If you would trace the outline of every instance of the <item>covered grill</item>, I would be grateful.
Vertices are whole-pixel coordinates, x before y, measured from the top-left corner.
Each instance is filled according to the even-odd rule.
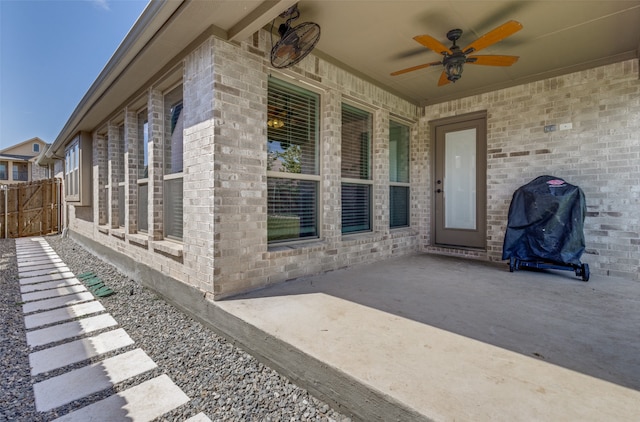
[[[575,271],[576,276],[581,277],[584,282],[589,280],[589,264],[581,264],[580,259],[585,247],[583,227],[586,211],[585,197],[581,189],[557,177],[545,175],[538,177],[515,191],[509,208],[507,229],[505,234],[502,259],[509,259],[509,271],[519,270],[524,267],[554,269]]]

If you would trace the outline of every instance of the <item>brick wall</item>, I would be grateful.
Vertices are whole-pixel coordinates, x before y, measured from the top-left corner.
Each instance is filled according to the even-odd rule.
[[[187,282],[205,291],[213,291],[214,251],[214,132],[214,56],[213,39],[209,39],[186,58],[184,74],[184,114],[185,118],[184,145],[184,176],[183,181],[184,203],[184,253]]]
[[[99,193],[113,180],[109,165],[118,131],[109,126],[105,136],[94,134],[94,222],[72,218],[70,228],[178,280],[221,298],[288,279],[421,251],[448,253],[499,261],[512,191],[541,174],[554,174],[582,187],[586,194],[589,214],[586,221],[587,253],[584,258],[594,273],[639,278],[640,259],[639,224],[640,171],[639,167],[640,97],[637,60],[630,61],[423,108],[413,105],[312,55],[293,68],[277,73],[268,64],[269,39],[264,31],[245,43],[228,43],[212,36],[184,57],[182,77],[184,104],[184,241],[178,248],[164,244],[162,222],[163,91],[151,84],[145,97],[149,123],[149,234],[134,233],[135,212],[128,211],[129,221],[120,237],[103,226],[117,210],[112,202],[118,198]],[[269,76],[315,86],[320,93],[321,132],[320,189],[321,240],[276,246],[267,244],[267,129],[267,88]],[[488,116],[488,251],[480,252],[435,248],[431,243],[431,160],[429,120],[486,109]],[[341,102],[361,103],[373,112],[373,172],[375,207],[372,232],[347,236],[341,234]],[[393,230],[388,229],[388,127],[390,118],[411,126],[411,227]],[[544,133],[544,125],[572,122],[573,130]],[[133,207],[135,174],[129,169],[127,208]],[[126,113],[127,132],[135,132],[134,122],[136,109]],[[132,163],[135,147],[127,148]]]
[[[417,123],[418,108],[317,58],[310,57],[286,72],[287,76],[269,70],[267,56],[270,47],[264,32],[251,44],[237,45],[215,40],[215,91],[214,177],[215,249],[214,294],[217,298],[298,277],[418,251],[419,245],[418,231],[412,228],[390,231],[388,209],[388,163],[389,159],[388,142],[389,114]],[[268,246],[267,241],[266,211],[267,207],[266,176],[267,147],[266,124],[267,83],[270,75],[288,81],[290,77],[314,85],[323,92],[321,96],[321,199],[320,210],[322,221],[320,240],[285,246]],[[346,100],[374,109],[373,156],[373,195],[375,202],[371,233],[342,236],[340,205],[341,103]],[[414,209],[414,221],[418,227],[418,212]]]
[[[463,99],[426,107],[424,121],[481,110],[488,111],[487,157],[488,213],[488,247],[486,258],[500,261],[509,204],[513,193],[518,187],[541,175],[554,175],[581,187],[585,193],[588,211],[585,223],[586,252],[581,261],[589,263],[591,272],[595,274],[629,277],[640,281],[640,81],[638,77],[638,59],[619,63]],[[572,123],[572,129],[545,133],[544,126],[554,124],[558,127],[562,123]],[[426,249],[432,250],[428,236],[424,244]],[[427,140],[431,134],[425,133]]]

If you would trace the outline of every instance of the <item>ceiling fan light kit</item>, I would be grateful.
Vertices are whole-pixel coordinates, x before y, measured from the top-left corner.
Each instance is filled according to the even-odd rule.
[[[463,31],[459,29],[450,30],[447,34],[447,38],[452,42],[452,46],[448,48],[436,39],[428,35],[421,35],[414,37],[417,42],[443,56],[442,61],[423,64],[404,69],[391,73],[394,76],[429,67],[435,65],[442,65],[444,69],[439,79],[438,86],[442,86],[452,82],[454,83],[461,78],[465,63],[490,66],[510,66],[518,60],[519,56],[491,55],[469,55],[496,43],[522,29],[522,25],[518,21],[511,20],[487,33],[463,49],[455,43],[462,35]]]

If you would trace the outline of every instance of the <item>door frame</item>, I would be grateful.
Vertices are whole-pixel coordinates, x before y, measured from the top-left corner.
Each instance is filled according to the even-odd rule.
[[[428,189],[430,193],[431,229],[431,245],[457,249],[487,250],[487,179],[486,175],[487,171],[487,110],[474,112],[437,119],[429,121],[431,141],[430,150],[430,180]],[[476,213],[477,231],[483,235],[481,244],[470,246],[446,244],[437,242],[436,233],[437,227],[436,223],[437,219],[436,188],[436,163],[437,159],[436,152],[436,134],[439,127],[468,122],[474,120],[480,120],[483,122],[478,126],[478,138],[481,142],[477,142],[476,148],[477,164],[476,170],[477,186],[482,187],[478,191],[476,198]]]

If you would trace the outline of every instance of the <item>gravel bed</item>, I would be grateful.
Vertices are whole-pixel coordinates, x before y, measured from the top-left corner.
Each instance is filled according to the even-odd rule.
[[[162,374],[167,374],[192,400],[157,420],[166,421],[181,421],[203,411],[212,421],[324,421],[349,422],[351,419],[331,408],[288,380],[198,322],[193,320],[135,281],[118,272],[116,268],[94,256],[70,239],[50,235],[46,240],[75,274],[92,271],[117,293],[99,301],[136,343],[128,349],[141,348],[157,363],[158,368],[101,392],[49,412],[41,413],[35,410],[32,383],[42,378],[31,379],[25,332],[17,274],[14,240],[0,240],[0,317],[3,322],[0,332],[0,354],[2,361],[0,368],[0,421],[46,421]],[[90,362],[85,361],[74,366],[83,366]],[[101,360],[110,355],[105,355],[93,361]]]

